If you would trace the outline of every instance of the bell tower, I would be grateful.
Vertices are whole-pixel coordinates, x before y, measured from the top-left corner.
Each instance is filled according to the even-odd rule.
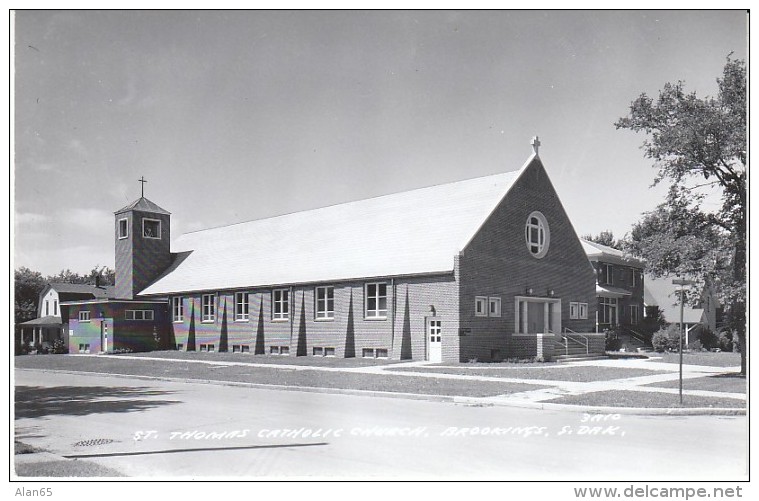
[[[170,238],[170,213],[144,197],[144,178],[140,178],[143,194],[139,199],[115,212],[115,257],[116,275],[115,294],[117,299],[133,299],[135,295],[145,288],[171,265]]]

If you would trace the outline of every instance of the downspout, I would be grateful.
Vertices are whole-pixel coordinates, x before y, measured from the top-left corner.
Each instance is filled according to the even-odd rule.
[[[395,330],[396,308],[397,303],[396,298],[396,291],[395,287],[394,278],[391,278],[392,303],[391,324],[391,348],[390,359],[393,359],[394,355],[394,334]]]
[[[293,288],[291,285],[288,290],[288,315],[290,327],[290,350],[292,350],[293,328],[294,324],[293,323],[293,308],[290,306],[294,304],[293,297]]]

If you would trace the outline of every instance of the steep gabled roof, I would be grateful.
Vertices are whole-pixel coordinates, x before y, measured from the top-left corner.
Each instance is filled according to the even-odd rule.
[[[586,254],[591,261],[599,261],[604,262],[642,268],[646,265],[644,262],[629,255],[620,250],[581,238],[580,240]]]
[[[193,291],[226,289],[450,272],[454,269],[454,258],[469,242],[504,197],[519,176],[537,157],[533,154],[520,170],[409,191],[185,234],[176,241],[173,251],[179,254],[177,261],[139,295],[161,295]]]
[[[115,214],[119,214],[125,212],[133,210],[138,211],[148,212],[169,215],[171,213],[163,209],[153,202],[143,197],[141,197],[130,204],[115,212]]]
[[[680,312],[678,287],[671,282],[674,277],[663,277],[655,278],[647,273],[644,280],[644,302],[646,306],[658,306],[664,319],[668,322],[675,323],[680,321]],[[684,323],[700,323],[703,321],[704,309],[691,306],[686,302],[683,307],[683,317]]]

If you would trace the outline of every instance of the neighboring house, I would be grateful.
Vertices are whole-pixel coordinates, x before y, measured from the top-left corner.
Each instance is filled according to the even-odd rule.
[[[644,262],[626,255],[622,251],[581,238],[582,245],[588,258],[595,269],[597,278],[596,288],[597,304],[596,327],[597,332],[617,326],[626,326],[633,329],[643,320],[644,310]]]
[[[71,351],[148,350],[158,348],[306,356],[366,357],[439,361],[498,360],[513,357],[552,357],[559,335],[566,329],[585,334],[589,352],[603,353],[604,336],[592,333],[596,319],[595,274],[537,153],[538,142],[533,141],[534,153],[520,170],[248,222],[187,233],[170,246],[170,213],[143,197],[115,213],[116,298],[65,302],[70,317]]]
[[[722,322],[722,310],[715,292],[711,287],[705,287],[701,295],[700,303],[693,305],[685,303],[683,307],[684,342],[686,346],[691,342],[697,339],[702,329],[706,328],[715,333]],[[665,277],[655,278],[647,275],[645,279],[645,293],[644,298],[646,310],[653,313],[653,309],[657,308],[666,322],[672,324],[680,324],[680,299],[679,286],[672,283],[674,277]]]
[[[104,286],[84,284],[56,283],[50,283],[40,292],[37,311],[37,318],[18,325],[20,343],[30,346],[51,345],[57,339],[62,339],[68,346],[67,331],[68,318],[66,309],[61,307],[61,303],[69,301],[99,299],[106,298],[114,294],[114,286]]]

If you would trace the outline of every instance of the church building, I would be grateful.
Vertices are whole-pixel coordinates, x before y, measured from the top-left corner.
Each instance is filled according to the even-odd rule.
[[[68,302],[70,352],[172,349],[187,351],[217,351],[286,356],[357,357],[459,362],[530,358],[549,359],[568,351],[570,341],[584,345],[585,353],[604,351],[603,334],[594,334],[596,275],[538,156],[538,143],[535,137],[533,154],[519,170],[289,214],[187,233],[170,245],[170,213],[143,197],[115,213],[116,284],[114,298]],[[585,315],[570,314],[570,304],[587,303]]]

